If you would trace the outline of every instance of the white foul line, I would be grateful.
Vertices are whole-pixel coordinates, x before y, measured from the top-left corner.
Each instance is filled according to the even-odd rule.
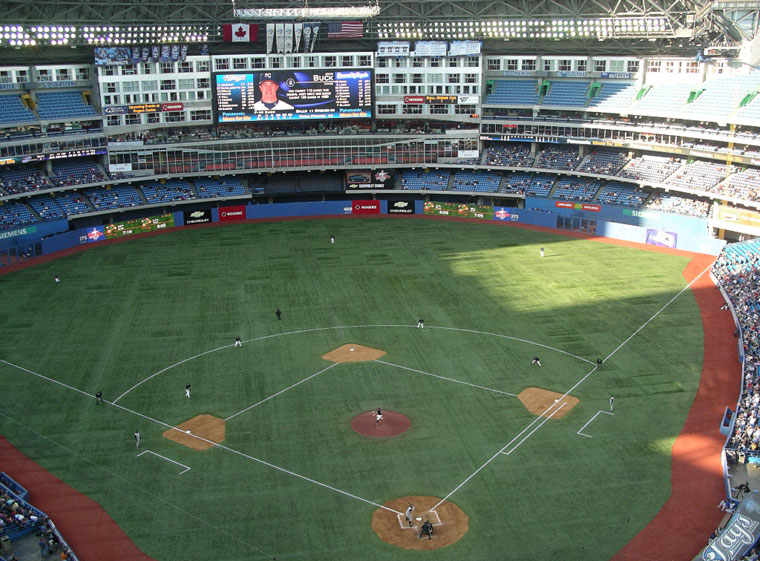
[[[601,413],[609,415],[614,416],[614,413],[606,411],[600,410],[592,417],[592,418],[577,431],[577,434],[587,437],[591,438],[591,435],[588,435],[581,432],[588,425]]]
[[[433,509],[437,508],[463,486],[497,457],[507,448],[518,439],[533,425],[558,403],[554,402],[548,407],[538,416],[531,421],[523,430],[510,441],[483,464],[479,467],[461,483],[433,506]],[[550,415],[549,417],[545,418],[541,425],[552,416]],[[585,376],[587,376],[597,368],[595,367]],[[557,410],[557,411],[567,403],[563,402],[561,406]],[[517,445],[519,446],[524,440],[524,439]],[[563,398],[568,394],[564,394]],[[528,436],[534,432],[533,430]]]
[[[619,345],[607,356],[605,360],[609,359],[611,357],[626,344],[654,319],[682,294],[688,289],[711,268],[712,264],[711,264],[693,279],[665,304],[632,334]]]
[[[297,473],[278,466],[236,450],[194,434],[187,435],[233,454],[237,455],[300,479],[343,495],[385,510],[394,513],[398,514],[398,511],[326,484]],[[164,427],[168,429],[175,430],[186,435],[185,431],[162,421],[153,418],[122,406],[118,403],[103,401],[106,403],[123,411]],[[94,399],[92,395],[27,369],[0,359],[1,362],[62,386]]]
[[[489,391],[505,395],[516,397],[516,394],[511,393],[483,386],[478,385],[463,381],[438,375],[407,367],[376,359],[375,362],[418,373],[436,378],[453,382]]]
[[[567,405],[567,402],[562,402],[559,407],[546,417],[545,417],[541,423],[537,426],[521,440],[511,449],[507,452],[500,451],[501,454],[509,455],[515,450],[524,442],[545,423],[550,419],[565,406]]]
[[[149,450],[145,450],[136,456],[139,457],[146,453],[148,453],[158,457],[163,458],[162,459],[180,466],[186,468],[177,475],[180,475],[190,470],[191,468],[185,465],[178,462],[165,457]]]
[[[340,363],[336,362],[325,368],[301,380],[258,402],[253,404],[246,408],[225,418],[225,421],[227,421],[281,394],[299,385],[324,372],[335,366]]]
[[[236,541],[271,557],[275,557],[274,555],[260,548],[241,539],[237,534],[233,534],[223,528],[215,526],[204,519],[200,518],[197,514],[190,512],[172,503],[134,482],[116,473],[67,447],[42,434],[28,426],[0,412],[0,416],[4,417],[43,439],[53,444],[66,451],[74,457],[83,459],[82,461],[90,464],[103,471],[116,479],[120,480],[173,509],[220,533],[229,537]]]
[[[607,356],[605,360],[610,358],[674,301],[689,288],[703,275],[712,267],[708,266],[682,289],[631,335]],[[516,437],[478,468],[461,483],[436,504],[434,508],[438,507],[442,503],[450,497],[499,455],[513,442],[538,420],[534,419]],[[593,373],[598,369],[597,365],[590,371],[565,393],[560,400],[565,397],[587,379]],[[546,413],[552,406],[543,412]],[[588,360],[582,359],[590,363]]]

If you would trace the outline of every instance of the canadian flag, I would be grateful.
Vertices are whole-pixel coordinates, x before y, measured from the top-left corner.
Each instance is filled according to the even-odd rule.
[[[223,24],[223,42],[251,42],[257,40],[258,28],[257,24],[251,24],[240,23],[236,24]]]

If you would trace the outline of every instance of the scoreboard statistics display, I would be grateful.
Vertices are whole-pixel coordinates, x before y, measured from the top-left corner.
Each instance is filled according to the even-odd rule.
[[[216,123],[250,122],[273,120],[372,118],[373,94],[373,75],[370,69],[309,69],[305,70],[215,73],[213,77],[214,119]]]
[[[112,239],[172,227],[174,226],[174,217],[172,213],[162,215],[104,225],[105,239]]]

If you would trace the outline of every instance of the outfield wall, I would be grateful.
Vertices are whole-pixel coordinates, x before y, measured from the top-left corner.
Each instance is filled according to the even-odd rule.
[[[208,223],[220,223],[247,220],[316,216],[379,215],[420,215],[453,217],[489,221],[502,221],[598,235],[627,241],[667,246],[683,250],[713,255],[717,255],[725,244],[724,240],[717,240],[708,235],[706,220],[647,211],[635,211],[621,207],[593,205],[529,198],[524,209],[508,207],[403,199],[319,201],[265,204],[230,205],[206,210],[179,211],[147,218],[162,223],[144,230],[139,226],[131,225],[119,232],[119,238],[163,227],[172,227]],[[1,241],[0,250],[30,243],[39,243],[43,255],[80,245],[100,242],[107,238],[104,231],[108,226],[96,226],[59,233],[66,221],[58,221],[18,229],[17,235],[10,235]]]

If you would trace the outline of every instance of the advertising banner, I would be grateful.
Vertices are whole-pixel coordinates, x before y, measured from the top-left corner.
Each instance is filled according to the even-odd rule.
[[[467,204],[440,202],[425,202],[423,208],[423,213],[429,215],[455,216],[465,218],[472,218],[493,220],[494,208],[490,206]]]
[[[479,96],[453,95],[407,95],[402,97],[405,104],[478,104],[480,100]]]
[[[212,221],[211,216],[210,210],[198,210],[194,211],[184,211],[183,216],[185,226],[186,225],[205,223],[209,223]]]
[[[415,205],[414,201],[388,200],[388,214],[415,214]]]
[[[91,243],[103,240],[105,240],[105,232],[102,226],[88,228],[80,234],[79,239],[79,243],[82,244]]]
[[[380,214],[380,201],[374,200],[354,200],[352,203],[352,215],[359,215]]]
[[[555,208],[564,208],[568,209],[581,210],[593,212],[600,212],[601,208],[600,205],[591,204],[575,202],[565,201],[555,201]]]
[[[740,559],[748,551],[758,538],[760,534],[760,503],[754,494],[747,494],[739,505],[736,511],[718,536],[709,543],[693,561],[732,561]]]
[[[219,215],[219,221],[224,222],[241,220],[245,219],[245,206],[243,205],[234,206],[222,207],[218,209]]]
[[[760,226],[760,213],[751,210],[734,208],[723,206],[717,206],[715,217],[716,219],[744,226],[752,226],[756,227]]]
[[[420,57],[442,57],[446,56],[448,43],[445,41],[415,41],[415,56]]]
[[[451,41],[449,44],[449,49],[448,56],[459,56],[480,54],[482,45],[482,41],[476,40],[463,40],[461,41]]]
[[[377,41],[377,47],[376,56],[381,57],[405,57],[409,56],[410,46],[410,41]]]
[[[519,221],[519,216],[516,212],[517,209],[513,208],[505,207],[493,207],[493,219],[500,221],[508,221],[515,222]]]
[[[383,189],[393,189],[395,185],[395,172],[383,170],[346,170],[344,177],[346,189],[370,189],[374,190]]]
[[[105,235],[106,239],[118,238],[130,235],[153,231],[174,226],[174,214],[165,214],[163,215],[155,216],[109,224],[104,227]]]
[[[652,229],[646,228],[646,244],[663,247],[676,248],[677,234],[673,232],[663,231],[665,230]]]

